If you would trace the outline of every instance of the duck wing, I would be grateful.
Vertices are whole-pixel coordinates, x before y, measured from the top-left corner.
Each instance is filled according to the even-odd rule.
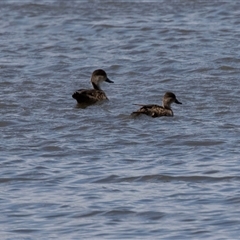
[[[144,105],[136,104],[141,106],[141,108],[140,109],[132,113],[132,115],[139,116],[137,115],[143,114],[154,117],[157,117],[159,112],[159,111],[164,110],[162,106],[156,105],[154,104]]]
[[[73,98],[77,100],[78,103],[94,103],[100,100],[108,99],[107,98],[105,94],[102,90],[90,89],[78,89],[72,96]]]

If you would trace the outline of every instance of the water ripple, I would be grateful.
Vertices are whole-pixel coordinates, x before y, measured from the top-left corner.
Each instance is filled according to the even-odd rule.
[[[237,1],[220,2],[190,1],[156,3],[116,1],[101,2],[89,1],[67,1],[45,0],[38,3],[30,0],[0,2],[1,38],[0,87],[1,135],[0,156],[1,176],[0,180],[1,194],[1,239],[48,239],[52,238],[79,239],[156,239],[160,236],[165,239],[237,239],[239,235],[239,132],[240,128],[239,115],[240,110],[239,97],[239,12],[240,6]],[[81,88],[90,88],[91,71],[98,68],[104,68],[114,83],[101,85],[110,100],[85,108],[79,108],[71,96],[74,91]],[[174,118],[151,118],[144,116],[135,119],[129,114],[136,109],[134,104],[161,104],[163,94],[167,91],[174,91],[183,105],[173,104]]]

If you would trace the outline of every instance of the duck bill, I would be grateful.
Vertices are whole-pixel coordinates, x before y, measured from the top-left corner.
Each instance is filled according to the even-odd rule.
[[[177,104],[181,104],[183,103],[179,102],[176,98],[175,103]]]
[[[108,77],[105,81],[109,83],[113,83],[115,82],[111,81]]]

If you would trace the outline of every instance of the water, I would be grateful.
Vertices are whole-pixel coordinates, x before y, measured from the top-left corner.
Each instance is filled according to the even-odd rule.
[[[0,109],[1,113],[0,164],[0,227],[1,239],[238,239],[240,232],[240,170],[239,166],[240,126],[239,114],[240,108],[239,65],[240,61],[239,44],[240,4],[236,1],[162,1],[157,3],[137,2],[59,1],[55,0],[35,1],[1,1],[0,6],[0,73]],[[103,88],[110,100],[84,109],[78,108],[71,96],[76,89],[90,87],[90,75],[96,68],[103,68],[115,84],[104,84]],[[173,104],[174,118],[130,117],[131,112],[138,108],[133,103],[160,103],[164,93],[169,90],[174,92],[182,105]]]

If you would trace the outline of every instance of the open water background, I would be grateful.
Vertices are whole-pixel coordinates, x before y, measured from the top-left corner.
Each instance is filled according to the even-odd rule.
[[[202,1],[194,0],[146,2],[108,1],[7,0],[0,2],[0,158],[0,239],[239,239],[240,227],[240,75],[240,1]],[[91,87],[89,82],[92,71],[102,67],[115,84],[104,84],[103,88],[110,100],[84,109],[78,108],[71,96],[76,89]],[[163,94],[169,90],[174,92],[182,105],[173,104],[174,118],[152,118],[145,116],[134,118],[129,114],[138,108],[133,103],[160,104]]]

